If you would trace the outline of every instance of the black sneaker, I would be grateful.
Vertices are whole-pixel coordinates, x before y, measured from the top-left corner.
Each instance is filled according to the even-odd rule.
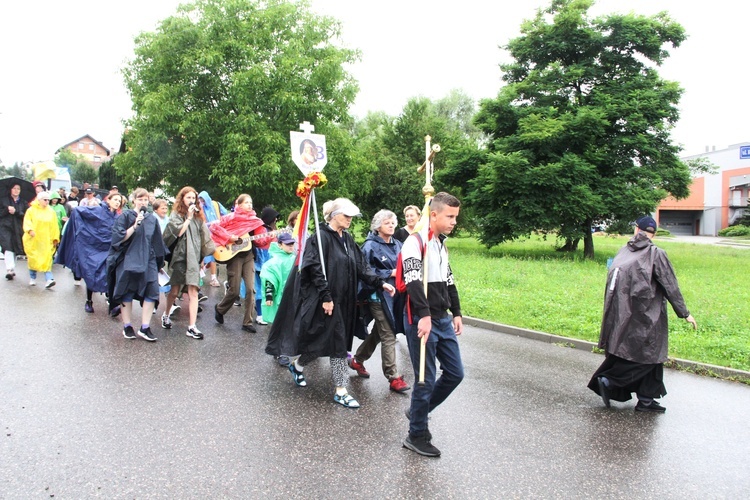
[[[608,408],[610,407],[610,398],[609,391],[603,381],[602,377],[597,377],[597,381],[600,395],[605,406]]]
[[[205,301],[208,300],[208,297],[200,291],[198,293],[198,302],[200,303]]]
[[[134,330],[132,326],[128,326],[124,328],[123,332],[123,336],[127,339],[135,339],[136,335]]]
[[[163,329],[171,329],[172,327],[172,323],[170,317],[165,313],[163,313],[161,319],[161,325]]]
[[[647,412],[664,413],[666,410],[666,408],[660,405],[657,401],[653,401],[648,405],[644,404],[643,402],[639,400],[635,407],[635,411],[643,412]]]
[[[138,334],[140,337],[150,342],[154,342],[158,339],[152,334],[150,327],[148,327],[144,330],[145,329],[139,329]]]
[[[233,305],[237,307],[241,307],[242,304],[241,303],[240,299],[236,299],[233,304]]]
[[[257,333],[257,329],[252,325],[243,325],[242,328],[243,331],[251,333]]]
[[[203,339],[204,335],[196,328],[198,327],[189,327],[186,332],[186,335],[192,337],[196,339]]]
[[[431,444],[430,440],[427,439],[425,435],[417,436],[413,436],[410,434],[403,442],[403,447],[407,448],[421,455],[431,457],[439,457],[441,454],[440,450]]]
[[[425,431],[425,437],[427,441],[431,441],[432,440],[432,436],[430,431],[428,427]],[[409,406],[404,412],[407,419],[410,421],[411,417],[411,410]],[[429,419],[430,418],[428,414],[428,421]]]
[[[215,308],[215,321],[220,324],[224,324],[224,315],[219,312],[218,309],[218,305],[216,305]]]
[[[86,313],[94,313],[93,305],[92,301],[87,301],[85,302],[85,306],[84,308]]]
[[[11,272],[7,272],[5,276],[6,280],[13,280],[14,276]]]

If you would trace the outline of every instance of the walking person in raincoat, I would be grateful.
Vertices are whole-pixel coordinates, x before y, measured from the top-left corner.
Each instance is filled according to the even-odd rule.
[[[665,251],[655,246],[652,241],[657,228],[655,220],[649,216],[638,219],[635,236],[618,252],[612,263],[607,280],[602,324],[598,346],[605,351],[606,357],[589,382],[588,387],[601,396],[605,406],[610,407],[610,400],[625,402],[631,399],[631,393],[635,392],[638,399],[635,411],[663,413],[666,409],[655,400],[667,394],[663,381],[663,365],[668,355],[668,320],[666,306],[668,300],[678,317],[683,318],[697,328],[696,321],[687,309],[673,269]]]
[[[166,312],[170,310],[181,290],[182,285],[186,285],[189,299],[188,309],[189,313],[189,324],[185,335],[198,339],[204,339],[203,333],[196,326],[199,300],[198,295],[201,279],[200,272],[204,257],[213,253],[215,249],[203,212],[198,203],[198,192],[189,185],[181,189],[175,199],[169,222],[163,234],[164,242],[168,248],[175,243],[170,263],[170,282],[171,289],[167,297],[165,312],[162,316],[162,328],[171,329],[172,323]]]
[[[23,225],[24,234],[23,239],[24,250],[28,258],[28,266],[31,286],[36,285],[37,272],[44,272],[46,281],[45,288],[49,289],[56,285],[52,272],[53,257],[60,238],[60,229],[57,214],[49,205],[50,195],[47,191],[40,191],[25,215]]]
[[[265,293],[265,300],[262,305],[262,315],[268,323],[272,323],[276,316],[287,279],[296,259],[296,253],[294,249],[296,241],[290,233],[282,233],[278,236],[276,244],[271,244],[269,251],[271,257],[263,266],[260,276],[262,287],[257,293]]]

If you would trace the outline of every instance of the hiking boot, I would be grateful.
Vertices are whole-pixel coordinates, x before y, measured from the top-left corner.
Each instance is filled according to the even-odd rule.
[[[307,385],[303,372],[296,369],[293,362],[290,361],[288,364],[288,368],[292,375],[294,381],[297,386],[304,387]]]
[[[85,306],[84,308],[86,313],[94,313],[93,305],[92,301],[87,301],[85,302]]]
[[[204,335],[196,328],[198,327],[189,327],[186,332],[186,335],[192,337],[196,339],[203,339]]]
[[[404,381],[403,377],[399,377],[391,380],[390,383],[390,390],[399,393],[404,393],[412,388]]]
[[[152,334],[150,327],[148,327],[144,329],[143,328],[139,329],[138,334],[140,337],[150,342],[154,342],[158,339]]]
[[[634,409],[636,411],[643,412],[647,412],[664,413],[666,410],[666,408],[660,405],[657,401],[653,400],[649,405],[644,404],[643,402],[639,400]]]
[[[172,327],[172,323],[170,317],[165,313],[163,313],[161,319],[161,325],[163,329],[171,329]]]
[[[56,285],[56,283],[54,279],[51,279],[47,281],[45,285],[45,289],[50,289]]]
[[[407,448],[421,455],[431,457],[439,457],[441,454],[440,450],[431,444],[431,440],[427,438],[425,433],[419,436],[412,436],[410,433],[403,442],[403,447]]]
[[[336,402],[347,408],[359,408],[360,404],[354,397],[347,393],[342,394],[344,395],[335,394],[333,399]]]
[[[350,368],[356,371],[360,377],[365,378],[369,378],[370,376],[369,371],[368,373],[363,364],[358,362],[354,357],[348,359],[348,363]]]
[[[132,326],[128,326],[124,328],[123,332],[123,336],[127,339],[135,339],[136,335],[134,330]]]
[[[597,377],[597,381],[600,395],[605,406],[608,408],[610,407],[610,397],[609,390],[606,386],[604,382],[602,377]]]
[[[224,324],[224,315],[219,312],[218,309],[218,305],[215,305],[215,321],[220,324]]]

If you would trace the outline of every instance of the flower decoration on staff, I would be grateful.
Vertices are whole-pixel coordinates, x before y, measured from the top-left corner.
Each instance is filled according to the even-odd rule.
[[[297,196],[304,199],[308,196],[313,188],[326,186],[327,178],[322,172],[314,172],[309,173],[305,178],[305,179],[299,182],[296,191]]]

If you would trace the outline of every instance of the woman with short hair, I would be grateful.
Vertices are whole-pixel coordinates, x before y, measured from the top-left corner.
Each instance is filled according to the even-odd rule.
[[[393,296],[395,288],[376,275],[368,266],[363,253],[348,231],[354,216],[361,215],[359,209],[347,198],[338,198],[325,203],[323,207],[324,218],[328,224],[321,227],[318,235],[312,235],[307,242],[299,269],[299,289],[293,329],[296,341],[296,353],[291,353],[289,367],[295,383],[299,386],[307,386],[303,372],[304,366],[319,357],[329,357],[335,389],[334,401],[348,408],[358,408],[361,404],[347,392],[348,377],[347,354],[352,348],[356,316],[356,299],[358,282],[361,281],[374,289],[383,289]],[[284,294],[282,301],[295,299]]]
[[[405,215],[406,226],[403,227],[396,230],[393,237],[403,243],[409,235],[415,231],[415,227],[421,216],[421,211],[416,205],[409,205],[403,209],[404,217]]]

